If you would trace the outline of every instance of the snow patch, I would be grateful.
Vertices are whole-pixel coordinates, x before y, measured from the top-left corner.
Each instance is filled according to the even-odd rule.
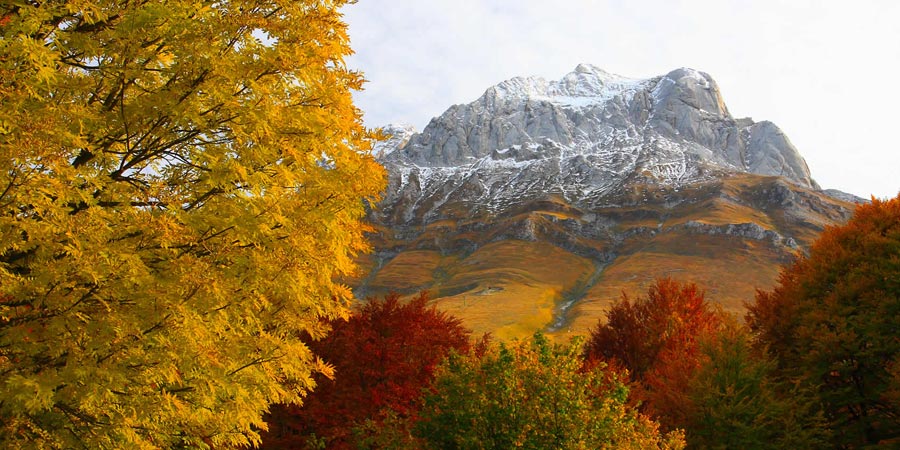
[[[640,90],[647,84],[648,80],[630,78],[610,73],[591,65],[581,64],[575,70],[557,81],[548,81],[541,77],[516,77],[500,83],[487,90],[483,98],[487,97],[503,99],[512,99],[548,102],[565,107],[574,108],[582,108],[605,104],[609,100],[618,96],[627,96]]]
[[[402,149],[413,135],[417,133],[417,129],[412,125],[404,123],[397,123],[393,124],[389,124],[381,128],[382,133],[388,137],[383,140],[375,142],[372,147],[372,154],[377,158],[383,158],[399,149]]]

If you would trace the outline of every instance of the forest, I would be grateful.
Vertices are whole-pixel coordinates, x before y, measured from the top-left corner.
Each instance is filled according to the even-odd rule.
[[[541,334],[515,342],[471,334],[459,320],[429,305],[427,293],[357,300],[343,281],[355,272],[357,257],[368,250],[366,214],[386,188],[384,171],[371,154],[372,144],[385,136],[366,128],[352,98],[365,79],[344,62],[352,52],[340,9],[348,0],[252,0],[140,2],[79,1],[4,1],[0,10],[0,446],[8,448],[534,448],[858,448],[900,446],[900,197],[859,205],[848,224],[827,228],[809,251],[784,268],[776,286],[746,300],[746,317],[727,315],[692,282],[662,278],[643,294],[623,294],[585,339],[557,343]]]
[[[263,448],[566,448],[848,448],[891,447],[900,444],[900,339],[900,288],[900,197],[859,206],[848,225],[826,229],[809,253],[783,269],[777,286],[748,300],[746,317],[735,317],[715,307],[695,284],[659,278],[642,297],[622,296],[584,340],[555,344],[539,333],[529,340],[496,343],[490,336],[471,336],[458,320],[428,305],[426,293],[404,303],[395,295],[370,300],[347,321],[336,321],[329,337],[311,344],[315,352],[334,364],[336,377],[322,380],[302,407],[275,407],[269,417],[270,429],[263,436]]]

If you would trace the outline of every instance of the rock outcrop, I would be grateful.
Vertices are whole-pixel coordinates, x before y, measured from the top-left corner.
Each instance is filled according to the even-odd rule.
[[[690,69],[677,69],[663,76],[638,81],[610,74],[593,66],[581,65],[557,82],[536,78],[513,78],[488,89],[480,98],[470,104],[453,106],[419,133],[409,136],[409,129],[404,129],[378,150],[392,177],[385,206],[394,220],[420,222],[440,217],[439,207],[449,202],[465,202],[478,211],[498,211],[541,195],[555,194],[587,207],[606,204],[630,184],[660,184],[674,187],[718,178],[730,172],[780,176],[802,187],[818,189],[802,157],[780,129],[771,123],[732,118],[714,80],[707,74]]]
[[[780,267],[803,251],[825,226],[847,220],[856,199],[835,191],[821,192],[803,158],[780,129],[770,122],[732,117],[713,78],[702,72],[682,68],[652,79],[628,79],[583,64],[556,82],[520,76],[493,86],[472,103],[453,106],[416,134],[409,126],[384,128],[391,137],[375,149],[388,171],[389,184],[383,201],[373,211],[375,253],[368,262],[369,275],[356,285],[359,296],[394,290],[410,292],[428,288],[440,306],[462,317],[476,332],[491,331],[504,338],[526,335],[541,327],[555,333],[584,333],[623,290],[641,290],[657,276],[673,276],[701,283],[724,308],[738,312],[758,288],[769,288]]]

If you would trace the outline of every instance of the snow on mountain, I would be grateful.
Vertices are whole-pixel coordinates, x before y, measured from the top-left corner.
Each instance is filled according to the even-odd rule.
[[[381,128],[382,133],[388,137],[384,140],[378,141],[373,145],[372,154],[377,158],[382,158],[396,150],[403,147],[417,131],[413,125],[401,123],[387,125]]]
[[[567,107],[576,108],[602,104],[618,95],[623,95],[632,90],[640,89],[647,80],[637,80],[609,73],[595,66],[585,64],[581,64],[571,73],[557,81],[548,81],[539,77],[517,77],[503,82],[488,89],[484,96],[508,99],[513,99],[533,101],[545,101]]]
[[[526,200],[556,195],[573,204],[591,207],[616,203],[616,194],[634,185],[647,184],[677,187],[741,172],[781,176],[799,185],[818,189],[803,159],[781,130],[771,123],[732,118],[715,82],[708,74],[685,68],[674,70],[665,75],[644,80],[622,77],[584,63],[559,80],[548,81],[538,77],[516,77],[493,86],[472,103],[453,106],[426,126],[422,132],[413,134],[410,127],[385,127],[391,137],[375,150],[390,173],[389,188],[381,209],[385,219],[407,223],[439,219],[443,204],[463,205],[474,213],[500,213]]]

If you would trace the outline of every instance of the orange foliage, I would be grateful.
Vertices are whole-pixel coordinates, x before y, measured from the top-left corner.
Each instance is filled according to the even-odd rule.
[[[691,381],[702,363],[698,346],[701,336],[688,334],[682,331],[680,335],[669,341],[660,352],[655,363],[645,375],[637,394],[645,401],[644,411],[657,418],[662,425],[670,429],[686,427],[695,408],[689,394]],[[704,329],[698,332],[702,335],[711,335],[711,329]]]
[[[748,305],[748,323],[755,334],[758,346],[767,350],[774,356],[785,375],[802,379],[818,389],[819,400],[824,404],[840,447],[882,443],[900,440],[900,404],[890,396],[897,387],[891,363],[900,357],[900,197],[885,201],[874,199],[871,204],[858,206],[853,218],[844,226],[827,228],[812,246],[808,257],[803,257],[782,272],[778,284],[772,292],[759,292],[754,304]]]
[[[382,300],[372,299],[348,321],[333,322],[333,332],[321,341],[311,343],[312,350],[335,367],[335,380],[320,379],[316,388],[308,397],[302,407],[277,406],[269,417],[270,433],[263,435],[263,448],[303,448],[313,435],[330,449],[352,448],[352,431],[366,420],[379,420],[385,416],[405,418],[415,415],[423,388],[431,382],[435,368],[451,349],[466,352],[469,347],[469,332],[463,328],[459,320],[428,306],[428,295],[422,293],[405,304],[393,292]]]
[[[668,278],[657,280],[649,289],[646,297],[632,301],[626,294],[608,311],[606,323],[600,323],[592,332],[585,349],[585,360],[597,359],[607,361],[616,366],[622,366],[630,372],[631,380],[638,384],[637,393],[644,402],[644,409],[658,418],[663,425],[672,428],[682,425],[690,407],[687,391],[691,376],[699,366],[697,343],[699,338],[718,329],[722,322],[720,313],[712,308],[696,285],[692,283],[683,284]]]

